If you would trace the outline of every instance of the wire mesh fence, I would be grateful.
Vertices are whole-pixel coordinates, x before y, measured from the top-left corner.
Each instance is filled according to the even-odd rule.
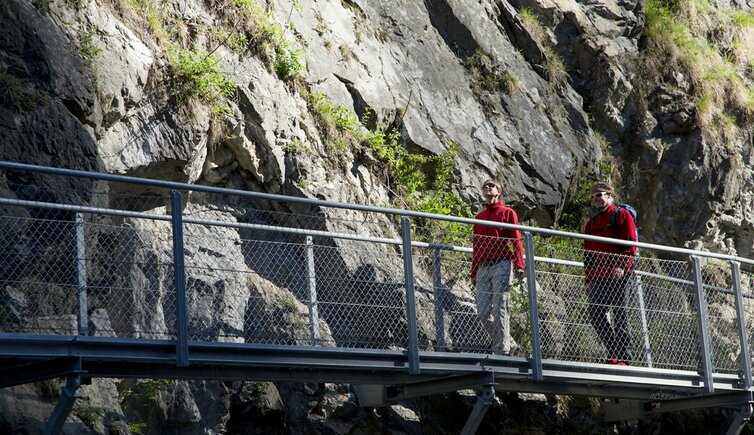
[[[0,207],[0,332],[74,335],[79,334],[175,340],[178,333],[177,284],[175,254],[184,256],[188,339],[197,341],[406,350],[411,344],[406,274],[399,219],[387,214],[244,197],[228,193],[183,192],[179,210],[174,210],[167,189],[145,188],[136,195],[117,183],[92,182],[86,196],[50,186],[30,187]],[[511,266],[495,275],[494,295],[479,290],[469,222],[441,222],[423,218],[414,221],[411,261],[419,350],[441,352],[500,353],[525,357],[539,351],[544,359],[592,363],[621,362],[636,366],[689,370],[702,370],[704,350],[708,351],[714,371],[734,374],[741,369],[743,348],[754,345],[754,275],[747,269],[739,274],[746,343],[742,343],[730,263],[708,261],[701,266],[704,301],[699,301],[692,263],[646,248],[638,259],[604,254],[595,265],[579,239],[565,235],[535,235],[526,258],[533,259],[535,284],[514,276]],[[516,259],[514,240],[496,240],[494,255],[481,260],[484,267]],[[181,212],[183,252],[175,253],[171,215]],[[533,348],[530,296],[535,291],[540,349]],[[57,208],[21,202],[31,200],[80,208]],[[708,349],[701,347],[705,327],[710,338]]]

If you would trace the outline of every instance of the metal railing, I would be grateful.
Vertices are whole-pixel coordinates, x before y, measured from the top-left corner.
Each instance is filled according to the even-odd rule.
[[[585,292],[584,255],[580,241],[606,239],[539,228],[480,222],[469,219],[383,208],[16,164],[0,163],[6,175],[20,171],[33,174],[42,182],[17,184],[7,175],[7,189],[0,202],[0,333],[120,337],[176,341],[176,365],[188,366],[190,342],[240,343],[407,351],[410,374],[420,373],[422,355],[429,353],[490,353],[492,340],[477,314],[474,283],[470,280],[472,224],[481,224],[522,230],[527,270],[525,279],[513,282],[510,294],[512,355],[529,358],[533,379],[543,379],[543,361],[603,363],[621,348],[630,366],[700,372],[707,392],[713,390],[713,374],[738,374],[744,387],[751,386],[751,336],[754,307],[754,260],[651,244],[609,240],[617,244],[641,246],[631,277],[620,282],[605,280],[600,291]],[[605,329],[622,329],[612,341],[603,336]],[[605,257],[605,264],[627,259]]]

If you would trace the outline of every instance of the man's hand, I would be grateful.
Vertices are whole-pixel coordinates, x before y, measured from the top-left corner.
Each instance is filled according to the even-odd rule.
[[[524,269],[520,269],[516,268],[515,270],[514,268],[514,275],[516,279],[520,280],[524,278],[525,276],[525,274]]]
[[[625,273],[625,269],[618,267],[616,267],[610,270],[610,277],[615,279],[619,279],[624,277]]]
[[[584,293],[588,295],[591,289],[591,287],[590,283],[585,283],[584,286]]]

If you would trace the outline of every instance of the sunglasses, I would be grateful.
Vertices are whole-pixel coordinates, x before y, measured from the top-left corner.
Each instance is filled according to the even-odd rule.
[[[607,192],[598,192],[591,195],[591,197],[595,199],[600,198],[604,195],[608,195],[611,193]]]
[[[487,183],[482,186],[484,188],[495,188],[497,187],[496,184],[492,183]]]

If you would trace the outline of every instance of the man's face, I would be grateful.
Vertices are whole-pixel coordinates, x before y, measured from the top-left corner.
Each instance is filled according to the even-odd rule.
[[[493,199],[498,197],[500,193],[498,188],[496,184],[492,182],[486,182],[482,187],[482,192],[485,200]]]
[[[591,195],[591,200],[594,207],[601,209],[611,204],[613,200],[611,192],[600,191],[602,192],[596,192]]]

